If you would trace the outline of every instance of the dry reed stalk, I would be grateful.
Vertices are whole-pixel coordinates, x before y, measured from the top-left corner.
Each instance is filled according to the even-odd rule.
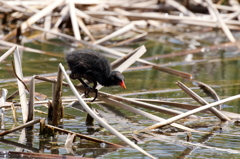
[[[33,121],[34,115],[34,110],[35,94],[35,81],[34,76],[33,76],[30,82],[29,98],[28,107],[29,107],[28,110],[28,117],[27,122],[31,121],[32,119]]]
[[[45,125],[45,127],[53,129],[57,131],[62,132],[68,134],[75,134],[77,138],[78,136],[79,138],[88,140],[93,141],[99,143],[104,143],[118,147],[125,147],[123,146],[109,142],[95,138],[81,134],[77,133],[67,130],[57,127],[50,125]]]
[[[228,2],[233,8],[238,9],[239,9],[240,5],[238,1],[236,0],[229,0],[229,2]]]
[[[62,55],[57,55],[52,53],[39,50],[27,47],[20,45],[18,45],[14,43],[9,42],[2,40],[0,40],[0,44],[11,47],[15,47],[16,46],[20,49],[24,51],[27,51],[35,53],[43,54],[55,57],[62,57]]]
[[[146,49],[144,45],[141,46],[133,51],[133,55],[127,58],[125,62],[124,60],[124,63],[123,63],[114,70],[121,72],[122,72],[128,68],[130,66],[142,56],[146,51]],[[132,52],[128,53],[131,54],[131,53]],[[125,57],[127,57],[126,55]]]
[[[155,99],[147,99],[137,98],[133,98],[133,100],[135,100],[143,102],[147,102],[157,104],[167,105],[177,107],[179,108],[191,110],[196,108],[200,107],[200,106],[188,104],[185,104],[173,102],[166,101]]]
[[[45,18],[44,23],[44,27],[46,30],[50,30],[51,28],[51,22],[52,18],[51,15],[51,11]],[[47,32],[44,36],[45,39],[48,39]]]
[[[1,93],[0,101],[0,105],[1,105],[5,104],[7,96],[8,91],[7,90],[7,89],[2,88]],[[0,111],[1,119],[1,123],[0,128],[3,129],[5,128],[4,122],[4,118],[5,114],[4,116],[5,109],[3,108],[1,108]]]
[[[133,105],[142,107],[143,108],[144,108],[157,111],[163,113],[170,115],[177,115],[182,114],[182,112],[159,106],[152,104],[146,103],[139,101],[134,100],[129,98],[126,98],[114,95],[109,94],[102,92],[99,91],[98,94],[101,96],[110,97],[108,98],[114,99],[118,101],[119,101]],[[192,116],[190,117],[192,118],[196,118],[194,119],[198,118],[196,119],[200,118],[194,115]]]
[[[200,104],[202,105],[206,105],[210,103],[207,102],[202,98],[186,86],[182,83],[179,80],[176,84],[191,97]],[[223,121],[230,121],[230,119],[215,108],[213,107],[208,110],[210,111],[216,116]]]
[[[122,25],[117,23],[114,23],[110,21],[103,19],[90,16],[82,11],[76,8],[76,12],[77,16],[78,16],[87,20],[92,21],[96,21],[97,22],[106,24],[119,27],[122,27]]]
[[[126,43],[130,43],[131,42],[142,38],[148,35],[148,34],[149,33],[145,32],[141,34],[140,34],[128,39],[122,41],[115,44],[111,44],[111,45],[107,47],[113,47],[126,44]]]
[[[121,16],[120,17],[122,19],[122,23],[128,24],[128,23],[132,22],[129,19],[124,16],[122,16],[121,14],[124,13],[126,14],[130,12],[124,9],[123,9],[119,7],[113,9],[114,12],[119,13]],[[119,16],[118,16],[119,17]]]
[[[214,7],[211,0],[205,0],[208,5],[208,7],[210,7],[212,9],[216,16],[224,32],[228,38],[231,42],[236,42],[236,40],[229,29],[226,24],[222,19],[219,14],[218,10]]]
[[[81,18],[77,17],[77,21],[79,26],[91,40],[93,42],[95,42],[95,38],[93,37],[91,33],[86,26]]]
[[[101,18],[105,18],[103,19],[106,20],[113,22],[111,23],[116,23],[122,27],[123,27],[128,24],[130,23],[132,23],[127,20],[122,20],[124,19],[120,18],[125,16],[117,17],[119,16],[105,16]]]
[[[62,97],[62,81],[63,77],[62,72],[60,68],[58,68],[58,72],[56,84],[53,86],[55,86],[53,90],[52,103],[52,112],[48,112],[52,115],[52,125],[54,126],[58,126],[60,121],[62,120],[63,116],[63,109],[61,97]]]
[[[162,104],[166,105],[173,106],[189,110],[192,110],[196,108],[201,107],[201,106],[196,105],[184,104],[172,102],[158,100],[150,99],[140,99],[134,98],[134,100],[138,100],[139,101],[153,103],[158,104]],[[229,118],[236,118],[234,119],[240,118],[240,114],[235,113],[231,112],[223,111],[219,111],[223,114]]]
[[[136,7],[145,7],[151,5],[157,4],[159,2],[156,0],[150,0],[146,1],[136,1],[133,3],[129,3],[128,6],[130,5]]]
[[[0,57],[0,63],[12,53],[13,53],[13,50],[14,52],[17,46],[15,46],[17,45],[13,46],[6,52]]]
[[[9,5],[6,1],[2,0],[0,0],[0,4],[1,3],[9,8],[10,8],[16,11],[20,11],[19,12],[27,14],[26,9],[23,8],[15,5]]]
[[[45,6],[49,4],[49,1],[46,0],[42,1],[30,1],[32,0],[24,1],[20,1],[11,0],[7,1],[4,1],[9,5],[17,5],[17,6],[21,5],[25,5],[36,6],[41,7]]]
[[[159,117],[146,112],[139,109],[137,109],[128,105],[121,103],[118,101],[113,99],[100,96],[99,99],[106,102],[106,104],[113,105],[117,107],[119,107],[123,109],[127,110],[131,112],[142,116],[148,118],[152,120],[159,121],[164,121],[165,119]],[[169,124],[172,126],[180,129],[183,130],[192,132],[196,132],[196,130],[186,127],[176,123],[171,123],[173,124]]]
[[[17,79],[18,86],[19,92],[20,100],[22,111],[23,123],[26,123],[28,116],[29,111],[27,103],[26,95],[25,90],[26,89],[24,83],[23,85],[22,81],[19,81],[22,80],[23,80],[22,66],[21,61],[21,60],[20,56],[19,51],[17,46],[14,52],[14,64],[16,72],[17,77],[21,79]]]
[[[27,20],[21,24],[21,29],[23,34],[27,28],[40,19],[48,14],[54,10],[52,9],[54,9],[59,6],[65,1],[63,0],[56,0],[52,3],[51,3],[46,7],[34,15],[32,16]]]
[[[183,20],[185,21],[179,21],[185,24],[194,25],[201,26],[210,27],[217,28],[221,28],[216,22],[212,23],[204,22],[194,22],[187,20]],[[234,24],[228,24],[228,28],[234,30],[240,30],[240,27],[238,25]],[[230,21],[227,22],[230,23]]]
[[[74,35],[77,40],[81,40],[81,37],[78,25],[78,23],[75,11],[75,5],[72,1],[68,1],[70,16],[73,29]]]
[[[88,113],[89,114],[98,122],[109,131],[115,135],[128,144],[132,147],[149,157],[152,158],[156,158],[152,156],[132,142],[127,138],[123,135],[117,131],[109,125],[94,113],[89,107],[82,99],[79,95],[76,89],[72,83],[66,72],[64,68],[60,63],[59,66],[61,69],[70,87],[74,94],[77,98],[79,101],[79,102]]]
[[[33,13],[39,13],[37,12],[41,11],[36,8],[29,5],[24,4],[20,4],[24,7],[28,10],[29,10]]]
[[[208,19],[200,17],[199,18],[186,16],[179,16],[166,14],[154,13],[149,12],[139,13],[135,13],[129,12],[121,15],[128,17],[129,18],[145,20],[152,20],[169,21],[185,23],[185,21],[189,24],[193,25],[197,25],[201,24],[204,26],[205,23],[206,25],[207,28],[210,25],[212,26],[210,27],[215,27],[219,28],[219,27],[216,20]],[[112,16],[118,16],[118,14],[114,12],[106,11],[99,11],[95,12],[89,11],[85,11],[85,13],[91,16]],[[226,24],[229,25],[229,22],[226,21]],[[208,23],[209,25],[207,25]]]
[[[116,69],[118,67],[124,62],[128,59],[138,51],[141,49],[143,50],[141,51],[146,51],[146,49],[144,45],[143,45],[139,47],[130,52],[126,55],[121,57],[122,58],[119,58],[111,63],[111,67],[112,69]]]
[[[235,17],[239,16],[240,12],[239,8],[238,10],[231,14],[229,14],[229,16],[225,19],[228,21],[235,18]]]
[[[176,70],[161,66],[151,63],[153,64],[150,65],[154,66],[151,68],[158,70],[171,74],[177,76],[188,79],[192,80],[190,79],[192,79],[192,75],[191,74]]]
[[[33,125],[40,122],[40,119],[35,119],[37,120],[33,120],[22,125],[17,127],[10,130],[5,131],[1,133],[0,132],[0,136],[3,136],[8,134],[19,130]]]
[[[166,3],[171,6],[172,6],[177,9],[182,13],[188,16],[195,17],[197,16],[185,7],[179,3],[174,0],[166,0]]]
[[[61,15],[58,19],[53,28],[58,28],[62,22],[68,19],[69,17],[69,6],[67,5],[61,10],[60,15]]]
[[[93,43],[94,44],[99,44],[110,39],[123,34],[129,31],[134,27],[134,23],[131,23],[118,30],[108,35],[101,39],[100,39]]]
[[[45,154],[38,149],[28,146],[22,144],[16,143],[11,142],[13,146],[18,147],[20,147],[25,150],[25,149],[29,151],[33,151],[31,152],[21,152],[11,151],[7,151],[6,155],[9,156],[14,156],[18,157],[18,156],[22,158],[40,158],[57,159],[63,158],[70,159],[93,159],[95,158],[82,157],[66,155],[50,154]],[[8,144],[8,140],[3,140],[5,139],[1,140],[1,142]],[[31,153],[34,152],[36,153]]]
[[[205,105],[201,107],[195,109],[182,114],[176,116],[166,120],[166,121],[155,124],[144,129],[144,131],[145,131],[153,129],[164,126],[165,125],[169,124],[176,121],[193,114],[210,108],[218,105],[221,104],[237,99],[239,99],[240,97],[240,95],[234,95],[236,96],[232,96],[228,98],[215,102],[211,103],[212,104]]]

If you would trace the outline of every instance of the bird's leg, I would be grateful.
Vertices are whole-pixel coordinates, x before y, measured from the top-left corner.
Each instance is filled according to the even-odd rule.
[[[87,84],[80,78],[77,79],[82,83],[85,88],[88,88],[88,91],[84,91],[85,96],[86,98],[89,97],[88,95],[90,91],[91,87]]]
[[[98,94],[98,90],[96,89],[97,83],[96,81],[92,82],[95,84],[93,85],[92,89],[95,93],[95,97],[94,98],[91,102],[95,101],[96,97],[97,99]]]
[[[98,94],[98,90],[96,89],[97,83],[96,81],[92,80],[94,84],[93,87],[91,87],[87,84],[80,78],[77,79],[82,83],[85,88],[88,88],[88,91],[84,91],[85,96],[86,98],[89,97],[89,93],[91,89],[95,92],[95,94],[94,98],[91,102],[95,101],[95,99],[96,99]]]

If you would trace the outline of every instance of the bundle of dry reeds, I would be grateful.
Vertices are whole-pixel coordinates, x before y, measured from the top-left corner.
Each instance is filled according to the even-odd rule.
[[[76,1],[72,0],[66,1],[62,0],[48,1],[20,1],[0,0],[0,7],[1,11],[0,16],[2,20],[2,28],[7,34],[1,35],[0,44],[2,49],[8,49],[0,58],[0,63],[9,55],[14,52],[14,69],[18,85],[18,92],[20,96],[20,103],[24,124],[11,130],[0,133],[1,136],[35,124],[41,122],[40,134],[54,134],[54,131],[61,131],[70,135],[65,145],[71,145],[75,137],[78,137],[97,142],[111,144],[120,147],[122,146],[58,128],[59,123],[63,117],[63,107],[61,98],[62,87],[70,87],[77,98],[73,99],[78,101],[92,118],[93,118],[102,126],[131,146],[149,157],[155,158],[113,128],[96,114],[86,103],[79,94],[79,92],[84,92],[85,88],[78,86],[74,86],[70,80],[63,66],[59,64],[56,80],[45,77],[33,76],[30,81],[29,89],[25,82],[22,71],[21,61],[19,50],[28,51],[41,54],[50,54],[50,53],[21,45],[22,38],[25,34],[35,30],[42,32],[41,36],[46,40],[54,36],[63,38],[69,41],[74,45],[81,45],[106,52],[118,59],[112,63],[112,68],[121,72],[125,70],[134,63],[138,62],[145,66],[177,76],[194,82],[205,91],[209,92],[216,102],[210,104],[182,83],[177,81],[178,86],[191,97],[198,102],[201,106],[146,99],[126,98],[117,95],[113,95],[99,91],[98,100],[124,109],[158,122],[144,129],[135,131],[135,133],[139,133],[143,131],[147,131],[168,125],[190,132],[197,131],[174,122],[187,117],[200,119],[200,116],[192,115],[201,111],[208,110],[222,121],[229,121],[234,116],[213,107],[226,102],[240,98],[240,94],[221,100],[213,89],[204,83],[193,79],[191,74],[159,65],[139,58],[146,52],[145,46],[142,46],[127,54],[127,55],[110,47],[119,46],[138,40],[147,36],[150,29],[161,30],[163,23],[194,25],[213,28],[221,28],[229,40],[231,45],[239,45],[232,33],[232,30],[240,30],[239,16],[240,4],[231,2],[229,6],[214,3],[210,0],[203,1],[199,0],[181,2],[173,0],[162,1],[152,0],[148,1],[138,0],[132,1],[124,0],[114,1],[96,0],[88,1],[78,0]],[[35,80],[50,82],[54,85],[52,101],[36,101],[35,96]],[[48,124],[39,118],[34,120],[34,105],[37,103],[48,103],[49,109]],[[12,109],[14,118],[15,118],[15,107],[19,105],[10,101],[7,97],[7,90],[3,88],[0,109],[8,107]],[[131,106],[132,105],[149,109],[175,116],[169,119],[164,119]],[[191,110],[185,113],[160,106],[160,104],[169,105]],[[160,56],[162,58],[169,56],[179,56],[200,51],[197,49],[192,51],[173,53],[168,55]],[[29,99],[27,99],[26,92],[29,92]],[[117,37],[121,37],[120,40],[113,40]],[[68,82],[62,82],[64,78]],[[101,85],[96,88],[101,89]]]

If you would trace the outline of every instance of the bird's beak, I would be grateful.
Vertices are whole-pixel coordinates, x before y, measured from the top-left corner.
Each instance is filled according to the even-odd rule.
[[[126,89],[126,87],[124,81],[122,81],[118,84],[123,88]]]

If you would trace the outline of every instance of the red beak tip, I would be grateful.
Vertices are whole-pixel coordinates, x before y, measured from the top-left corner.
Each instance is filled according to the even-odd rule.
[[[121,83],[120,81],[120,86],[125,89],[126,89],[126,87],[124,81],[122,81]]]

